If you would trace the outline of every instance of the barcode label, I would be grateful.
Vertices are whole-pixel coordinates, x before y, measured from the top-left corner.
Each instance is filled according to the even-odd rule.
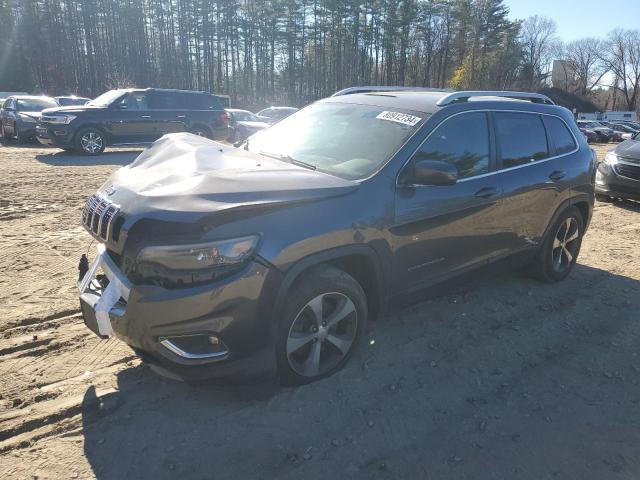
[[[411,115],[398,112],[388,111],[383,111],[375,118],[395,122],[410,126],[413,126],[420,122],[421,118],[416,116]]]

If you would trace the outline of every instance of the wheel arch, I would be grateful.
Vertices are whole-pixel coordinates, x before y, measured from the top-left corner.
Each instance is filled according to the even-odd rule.
[[[374,250],[366,245],[352,245],[339,247],[313,254],[298,261],[286,271],[277,294],[273,312],[280,312],[288,294],[297,279],[311,269],[321,265],[330,265],[344,271],[353,277],[361,286],[365,292],[370,318],[374,319],[382,315],[386,307],[386,302],[384,292],[384,277],[380,262]]]
[[[194,130],[201,129],[207,132],[208,133],[208,137],[206,138],[212,139],[213,137],[213,132],[212,128],[207,125],[203,122],[199,121],[194,121],[189,127],[187,131],[190,133],[194,131]]]
[[[559,216],[568,208],[572,206],[578,208],[583,218],[583,225],[585,232],[590,221],[592,210],[592,202],[589,201],[590,197],[586,194],[579,194],[562,202],[558,207],[550,219],[545,230],[543,238],[545,239],[550,229],[555,223]]]

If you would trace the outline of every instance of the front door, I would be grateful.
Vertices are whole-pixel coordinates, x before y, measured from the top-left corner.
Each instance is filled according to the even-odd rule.
[[[116,112],[110,126],[110,133],[115,144],[138,143],[144,143],[153,141],[159,137],[158,130],[157,120],[148,106],[147,97],[146,92],[131,92],[115,105]]]
[[[458,168],[458,182],[449,186],[434,186],[414,185],[410,182],[397,185],[395,226],[390,229],[395,254],[394,265],[395,292],[405,291],[435,281],[453,272],[483,261],[504,251],[505,247],[509,242],[502,231],[497,228],[502,188],[497,175],[492,173],[493,167],[494,148],[489,129],[489,118],[487,112],[465,112],[448,118],[430,134],[405,167],[411,170],[412,162],[423,159],[451,162]]]

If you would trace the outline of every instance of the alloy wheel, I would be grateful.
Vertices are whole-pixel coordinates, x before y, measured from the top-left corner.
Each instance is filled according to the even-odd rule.
[[[100,134],[93,131],[89,131],[82,136],[80,141],[82,149],[87,152],[93,154],[98,152],[102,149],[103,145],[103,140]]]
[[[357,335],[357,312],[353,301],[346,295],[336,292],[322,293],[309,301],[298,313],[290,328],[286,344],[286,352],[289,365],[298,374],[305,377],[315,377],[330,371],[350,352]]]
[[[579,236],[579,228],[577,220],[573,217],[568,217],[565,221],[561,223],[554,238],[552,249],[552,263],[553,269],[560,274],[570,267],[577,251]]]

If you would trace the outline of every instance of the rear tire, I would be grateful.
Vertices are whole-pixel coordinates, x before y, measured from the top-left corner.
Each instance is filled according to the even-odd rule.
[[[81,130],[76,134],[74,144],[75,142],[75,150],[83,154],[93,156],[101,154],[104,150],[106,146],[106,138],[104,133],[98,129],[90,127]]]
[[[346,272],[330,266],[319,266],[312,269],[297,279],[293,288],[288,292],[286,302],[280,313],[276,343],[276,356],[279,376],[281,384],[289,386],[309,383],[334,374],[346,364],[365,333],[368,313],[365,293],[359,283]]]
[[[563,211],[551,227],[538,253],[530,266],[530,273],[539,280],[549,283],[559,282],[569,275],[575,264],[580,251],[584,230],[584,221],[580,212],[576,207],[570,207]]]
[[[213,138],[213,135],[209,128],[205,126],[199,125],[194,125],[189,131],[189,133],[206,138],[211,139]]]

